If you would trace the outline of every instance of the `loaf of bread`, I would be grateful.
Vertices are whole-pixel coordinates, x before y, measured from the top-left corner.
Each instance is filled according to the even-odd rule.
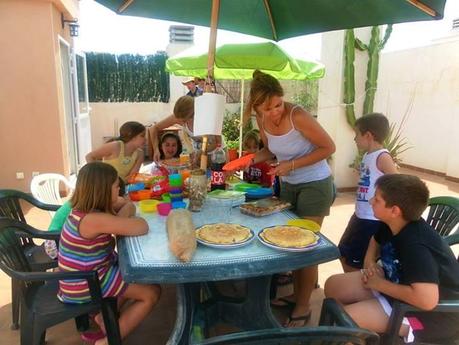
[[[169,248],[174,255],[180,260],[184,262],[189,262],[194,254],[197,245],[196,241],[195,228],[193,224],[191,214],[188,210],[182,209],[174,209],[169,214],[166,222],[169,244]]]

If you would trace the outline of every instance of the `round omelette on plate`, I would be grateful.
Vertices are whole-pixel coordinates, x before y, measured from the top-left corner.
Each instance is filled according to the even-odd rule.
[[[196,235],[198,239],[211,243],[216,244],[233,244],[240,243],[245,241],[251,237],[251,233],[250,229],[241,225],[236,224],[220,223],[215,223],[202,226],[196,230]]]
[[[260,235],[264,240],[270,243],[280,247],[289,248],[300,248],[305,247],[316,244],[320,238],[311,231],[297,226],[280,225],[263,229]]]

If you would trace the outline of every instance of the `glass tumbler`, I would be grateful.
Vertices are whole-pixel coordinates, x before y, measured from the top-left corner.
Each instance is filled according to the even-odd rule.
[[[190,176],[189,193],[189,210],[195,212],[199,212],[203,205],[207,195],[207,176],[205,170],[197,169],[192,171]]]

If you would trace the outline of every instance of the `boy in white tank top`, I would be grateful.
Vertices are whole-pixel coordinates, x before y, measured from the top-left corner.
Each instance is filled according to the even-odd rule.
[[[347,272],[358,270],[365,267],[364,258],[370,239],[379,228],[385,225],[374,217],[373,211],[369,203],[375,192],[375,182],[381,175],[397,173],[397,168],[388,150],[383,147],[383,143],[389,133],[389,123],[387,119],[384,115],[377,113],[373,113],[364,116],[358,119],[355,124],[355,136],[354,140],[359,149],[365,151],[359,170],[360,177],[357,188],[355,212],[351,218],[341,239],[339,245],[343,270]]]

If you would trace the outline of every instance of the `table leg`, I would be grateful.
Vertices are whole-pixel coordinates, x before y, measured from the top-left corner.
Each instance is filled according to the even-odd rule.
[[[200,283],[189,283],[185,284],[181,284],[177,285],[177,312],[176,319],[173,331],[166,345],[186,345],[190,344],[191,333],[193,325],[193,319],[196,303],[199,303],[199,299]]]
[[[216,289],[212,289],[212,297],[205,305],[206,312],[209,323],[223,322],[237,327],[243,330],[251,330],[281,327],[277,320],[272,314],[270,304],[270,286],[271,276],[263,276],[246,279],[247,289],[247,294],[245,298],[239,299],[221,295]]]

